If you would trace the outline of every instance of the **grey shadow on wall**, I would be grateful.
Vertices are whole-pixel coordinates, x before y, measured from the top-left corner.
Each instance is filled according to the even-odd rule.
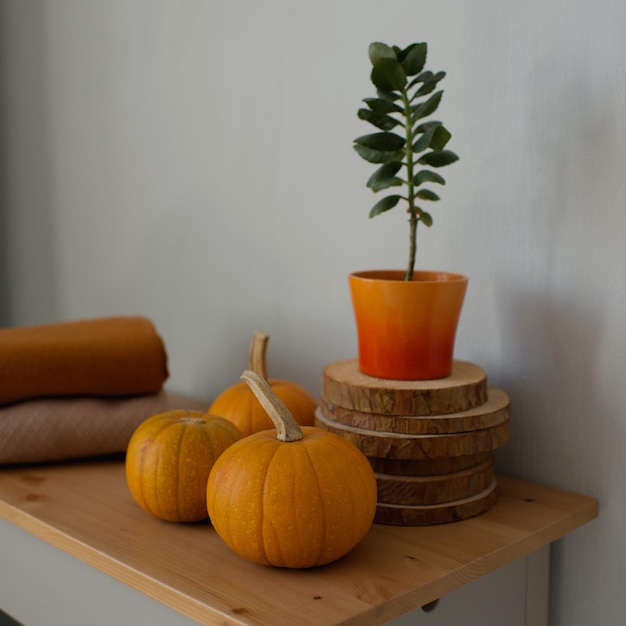
[[[611,494],[623,493],[623,477],[616,464],[615,441],[622,442],[626,439],[626,426],[619,412],[620,405],[607,388],[606,382],[598,379],[602,325],[601,313],[571,297],[564,298],[541,291],[506,292],[503,286],[502,314],[507,323],[503,348],[507,354],[508,371],[498,372],[497,384],[508,392],[511,399],[511,436],[509,442],[494,453],[497,471],[599,498],[601,504],[611,500]],[[558,542],[551,549],[553,580],[560,581],[569,562],[562,543]],[[552,584],[550,590],[551,624],[556,617],[557,607],[568,601],[559,585]],[[626,551],[620,546],[616,546],[615,553]],[[615,388],[615,396],[622,392]]]
[[[9,303],[9,265],[8,242],[8,220],[7,175],[6,134],[7,113],[5,103],[7,97],[5,79],[6,69],[5,58],[7,53],[3,45],[0,49],[0,327],[9,325],[10,318]],[[5,41],[5,34],[6,10],[0,6],[0,40]]]
[[[591,283],[594,276],[604,276],[603,258],[589,252],[611,246],[618,239],[609,219],[605,219],[596,199],[614,186],[613,177],[618,171],[608,157],[621,154],[622,149],[615,128],[619,128],[618,108],[609,106],[578,79],[580,75],[594,75],[584,50],[579,49],[580,58],[574,74],[564,73],[555,77],[552,65],[548,61],[535,69],[534,81],[546,97],[531,99],[527,120],[544,119],[546,132],[529,134],[527,151],[534,156],[528,177],[537,182],[527,208],[542,207],[531,232],[540,250],[546,251],[539,280],[530,273],[521,288],[504,281],[498,286],[502,296],[501,308],[506,327],[503,331],[506,360],[511,368],[504,383],[512,395],[511,441],[496,457],[508,472],[540,480],[539,471],[559,486],[600,496],[617,477],[603,467],[608,458],[599,451],[616,449],[611,439],[625,440],[626,434],[622,416],[616,415],[621,389],[607,389],[607,381],[599,381],[601,347],[606,348],[607,339],[597,282]],[[584,242],[584,248],[572,248],[575,242]]]
[[[44,36],[44,4],[12,1],[0,3],[0,326],[35,323],[55,319],[57,307],[56,261],[54,231],[53,200],[50,181],[51,169],[48,133],[45,79]]]
[[[577,302],[543,292],[508,292],[502,287],[502,314],[505,321],[503,349],[507,355],[508,370],[498,373],[497,384],[505,389],[511,398],[511,439],[496,455],[498,470],[539,481],[538,472],[550,475],[553,482],[564,488],[584,490],[587,477],[585,464],[598,462],[594,450],[602,449],[605,430],[603,423],[607,408],[596,394],[597,384],[595,380],[599,324],[597,312],[577,306]]]
[[[8,252],[7,233],[8,227],[6,213],[7,211],[5,199],[5,182],[2,174],[5,170],[4,156],[0,156],[0,327],[8,326],[10,322],[9,283],[9,265]],[[0,91],[0,102],[3,94]]]

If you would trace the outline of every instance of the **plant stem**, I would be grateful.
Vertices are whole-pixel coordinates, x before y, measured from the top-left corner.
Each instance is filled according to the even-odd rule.
[[[415,205],[415,193],[413,180],[414,176],[413,149],[413,125],[411,122],[411,112],[410,103],[406,89],[402,89],[402,97],[406,122],[405,128],[406,138],[406,143],[405,147],[408,189],[408,193],[410,238],[409,259],[407,269],[404,278],[405,281],[411,281],[413,277],[417,246],[417,235],[418,213],[419,209]]]

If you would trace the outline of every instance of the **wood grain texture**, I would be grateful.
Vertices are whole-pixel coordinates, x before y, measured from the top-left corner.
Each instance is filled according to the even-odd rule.
[[[257,566],[236,556],[219,538],[209,524],[170,524],[147,515],[133,502],[125,483],[123,461],[113,460],[0,469],[0,517],[205,625],[259,625],[276,624],[370,626],[380,624],[433,600],[474,579],[562,537],[597,515],[597,499],[506,477],[498,477],[499,500],[487,513],[458,523],[416,528],[376,525],[353,551],[332,565],[310,570],[294,571]]]
[[[323,395],[329,402],[343,408],[366,413],[415,416],[438,415],[462,412],[484,404],[487,400],[488,392],[487,377],[483,369],[471,362],[455,360],[452,373],[449,377],[434,380],[418,381],[399,381],[374,378],[360,372],[357,359],[349,359],[328,364],[323,371]]]
[[[318,407],[315,416],[315,425],[345,438],[355,445],[368,457],[417,460],[470,455],[493,450],[502,446],[508,441],[510,433],[510,424],[508,420],[494,427],[465,433],[430,435],[411,435],[400,433],[386,433],[352,427],[331,420],[323,415]]]
[[[496,387],[489,386],[487,400],[479,406],[461,412],[439,415],[412,416],[404,415],[387,415],[353,410],[344,408],[331,402],[323,394],[320,399],[320,408],[322,415],[335,421],[346,425],[364,429],[386,432],[414,434],[441,434],[473,431],[492,427],[501,424],[509,419],[510,399],[505,391]]]
[[[452,457],[446,457],[431,459],[392,459],[369,457],[367,458],[376,473],[403,476],[435,476],[457,472],[480,464],[492,458],[492,452],[484,452],[475,454]]]
[[[481,514],[492,508],[496,501],[497,495],[497,482],[495,478],[486,489],[477,494],[457,501],[433,505],[411,506],[405,505],[378,503],[374,521],[379,524],[406,526],[418,526],[443,524],[461,521]]]
[[[476,466],[457,472],[433,476],[403,476],[375,473],[378,487],[378,502],[385,504],[414,505],[427,505],[447,503],[467,498],[476,495],[488,488],[493,483],[493,460],[490,458]]]

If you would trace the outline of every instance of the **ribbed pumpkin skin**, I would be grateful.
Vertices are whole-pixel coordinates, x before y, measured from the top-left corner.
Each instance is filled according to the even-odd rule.
[[[198,411],[186,410],[173,410],[152,416],[139,425],[133,434],[127,447],[125,467],[127,483],[132,496],[143,510],[163,520],[174,522],[194,522],[207,518],[206,487],[209,474],[215,462],[222,452],[241,438],[241,434],[233,424],[225,419]]]
[[[244,437],[265,430],[274,428],[274,424],[248,386],[242,382],[234,385],[222,392],[214,401],[209,409],[209,413],[223,417],[232,422],[240,431]],[[314,398],[306,389],[290,381],[277,379],[273,379],[269,381],[274,392],[284,403],[290,411],[298,424],[302,426],[312,426],[314,422],[314,415],[317,404]]]
[[[207,507],[212,524],[221,538],[239,555],[255,563],[291,568],[306,568],[330,563],[344,555],[359,543],[371,526],[375,513],[377,496],[375,475],[365,456],[352,444],[338,436],[314,427],[303,427],[303,439],[291,442],[278,442],[275,430],[264,431],[240,440],[223,453],[212,469],[207,486]]]

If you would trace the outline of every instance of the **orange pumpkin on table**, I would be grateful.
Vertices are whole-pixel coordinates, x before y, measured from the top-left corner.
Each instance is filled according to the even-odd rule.
[[[191,522],[207,519],[206,494],[206,485],[211,468],[222,452],[241,438],[241,434],[231,422],[223,418],[192,410],[172,410],[152,416],[140,424],[134,432],[127,447],[125,467],[127,483],[132,496],[142,509],[163,520],[174,522]]]
[[[229,447],[219,458],[211,471],[207,486],[207,508],[212,523],[219,536],[240,556],[260,564],[292,568],[304,568],[323,565],[342,557],[359,543],[371,527],[376,509],[377,489],[374,473],[367,459],[357,447],[339,436],[315,427],[300,427],[266,381],[254,372],[246,371],[241,378],[250,386],[276,425],[276,430],[260,432],[244,438]]]
[[[298,424],[311,427],[314,423],[314,415],[317,404],[312,395],[300,385],[287,380],[274,379],[268,380],[267,376],[266,361],[267,345],[269,341],[269,334],[256,331],[253,335],[249,352],[249,370],[255,372],[269,383],[274,392],[288,408]],[[264,430],[270,429],[275,426],[248,385],[243,382],[239,382],[224,391],[217,397],[209,408],[209,413],[221,416],[233,422],[241,432],[245,436]]]

